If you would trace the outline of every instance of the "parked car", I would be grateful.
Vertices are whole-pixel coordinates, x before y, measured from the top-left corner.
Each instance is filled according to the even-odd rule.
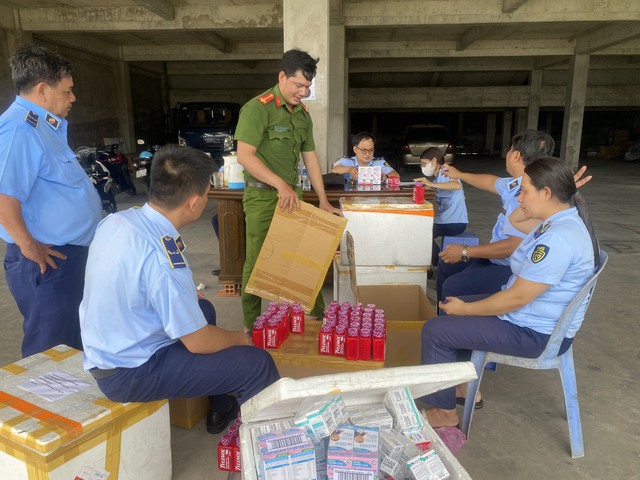
[[[201,150],[211,155],[211,157],[220,162],[223,156],[237,149],[233,138],[239,115],[240,105],[235,103],[217,102],[187,102],[178,103],[174,109],[175,120],[178,133],[178,144],[184,146],[190,146]]]
[[[406,127],[401,138],[396,155],[396,168],[404,168],[420,165],[420,155],[427,149],[431,147],[439,147],[445,157],[445,163],[450,164],[454,163],[455,153],[455,149],[453,140],[447,128],[441,125],[411,125]]]
[[[633,145],[625,154],[625,161],[631,162],[632,161],[640,161],[640,142],[639,144]]]

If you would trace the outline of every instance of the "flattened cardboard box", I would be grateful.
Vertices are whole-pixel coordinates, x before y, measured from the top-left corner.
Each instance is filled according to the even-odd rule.
[[[346,226],[346,220],[302,201],[299,211],[289,213],[276,207],[272,222],[245,290],[247,292],[275,302],[299,302],[305,312],[309,313],[322,286],[325,277]]]
[[[109,473],[109,479],[126,480],[171,480],[169,409],[166,401],[123,404],[106,399],[90,374],[83,369],[81,352],[64,345],[53,348],[0,368],[0,479],[23,480],[73,480],[79,472],[88,469]],[[57,371],[63,372],[91,386],[52,402],[17,386],[25,382]]]

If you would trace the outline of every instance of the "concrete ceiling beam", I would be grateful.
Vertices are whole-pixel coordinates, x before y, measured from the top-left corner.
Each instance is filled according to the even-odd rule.
[[[483,27],[475,26],[467,29],[458,37],[456,45],[456,50],[459,51],[465,50],[468,47],[475,42],[480,39],[490,31],[491,27]]]
[[[231,53],[231,45],[225,39],[213,32],[209,31],[190,31],[189,34],[196,39],[206,44],[215,48],[223,53]]]
[[[35,38],[44,40],[53,44],[59,45],[100,57],[112,59],[117,59],[119,56],[119,47],[114,43],[108,43],[100,40],[88,33],[86,34],[58,34],[52,35],[42,34],[34,35]]]
[[[640,22],[630,22],[627,24],[623,24],[617,23],[612,25],[608,25],[591,32],[583,36],[577,38],[576,54],[591,54],[635,39],[640,38]]]
[[[245,43],[234,49],[233,53],[224,53],[212,46],[199,44],[187,45],[164,45],[160,46],[140,45],[122,46],[123,60],[128,61],[185,61],[208,60],[223,60],[252,61],[258,57],[262,59],[281,59],[283,48],[282,43],[266,44],[255,44]]]
[[[141,6],[146,8],[163,19],[170,21],[174,19],[174,5],[165,0],[135,0],[135,3]]]
[[[528,1],[529,0],[503,0],[502,11],[504,13],[511,13],[515,11]]]

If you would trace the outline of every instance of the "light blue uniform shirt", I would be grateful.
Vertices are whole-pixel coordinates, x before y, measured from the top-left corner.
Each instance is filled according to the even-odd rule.
[[[518,198],[521,188],[521,183],[522,177],[515,179],[511,177],[501,178],[495,181],[495,187],[502,200],[502,210],[498,217],[493,229],[491,243],[513,236],[524,238],[525,234],[512,226],[508,218],[511,213],[519,206]],[[493,264],[508,266],[510,263],[508,258],[490,259]]]
[[[382,158],[373,158],[365,167],[381,166],[381,173],[387,175],[395,170]],[[334,162],[333,166],[343,166],[354,167],[359,168],[360,166],[355,156],[351,157],[352,158],[344,157]],[[349,173],[345,173],[344,176],[346,180],[349,180],[351,177]]]
[[[434,223],[439,224],[468,223],[468,218],[465,200],[464,192],[462,188],[458,190],[446,190],[435,188],[435,198],[439,205],[438,210],[434,219]],[[442,184],[452,182],[457,182],[461,184],[460,180],[450,178],[439,172],[433,182]]]
[[[530,303],[512,312],[498,316],[518,326],[526,327],[544,334],[551,334],[565,308],[594,273],[594,254],[590,236],[575,207],[557,213],[551,217],[535,231],[530,233],[511,256],[511,267],[513,274],[503,289],[509,288],[520,277],[530,281],[549,285],[548,289]],[[571,324],[566,336],[568,338],[574,337],[583,320],[586,308],[586,299]]]
[[[21,204],[22,213],[27,229],[36,240],[46,244],[87,246],[91,242],[96,226],[102,217],[102,210],[100,198],[95,188],[78,162],[74,153],[67,144],[67,121],[53,115],[42,108],[18,96],[13,103],[0,118],[0,193],[17,199]],[[0,238],[9,243],[15,243],[4,227],[0,226]]]
[[[83,344],[85,369],[96,367],[103,369],[119,367],[133,368],[145,363],[156,350],[178,341],[179,337],[195,332],[208,324],[199,306],[191,270],[179,250],[180,241],[178,232],[169,220],[146,203],[142,208],[128,210],[110,215],[101,222],[89,250],[83,299],[79,310]],[[171,257],[177,268],[172,268]],[[167,237],[171,239],[167,242],[162,240]]]

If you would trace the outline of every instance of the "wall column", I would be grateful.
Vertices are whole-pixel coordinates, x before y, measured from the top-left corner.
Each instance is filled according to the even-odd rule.
[[[119,131],[125,142],[126,148],[128,153],[136,153],[136,148],[134,128],[130,74],[129,62],[122,60],[122,47],[120,50],[120,58],[115,62],[116,66],[115,73],[117,98],[118,112]]]
[[[536,130],[538,130],[538,122],[541,99],[541,94],[543,73],[542,70],[532,70],[530,74],[530,90],[529,103],[527,113],[528,114],[526,128]]]
[[[502,134],[502,144],[501,155],[504,155],[508,151],[511,146],[512,129],[513,119],[513,111],[509,110],[504,112]]]
[[[560,153],[560,157],[570,165],[573,170],[577,169],[579,161],[583,120],[588,79],[590,55],[586,54],[576,54],[571,58],[569,66],[569,75],[567,86]]]
[[[487,113],[486,139],[485,148],[491,154],[493,154],[495,150],[495,144],[496,122],[496,113]]]

